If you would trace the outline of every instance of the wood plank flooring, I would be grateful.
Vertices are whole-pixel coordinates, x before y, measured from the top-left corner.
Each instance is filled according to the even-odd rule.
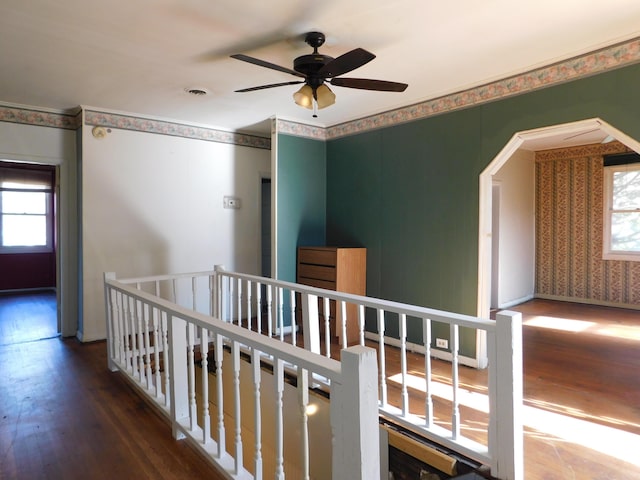
[[[138,396],[119,375],[108,372],[106,365],[106,345],[102,342],[82,345],[73,339],[51,338],[34,342],[43,335],[21,328],[31,315],[25,313],[20,323],[16,319],[16,305],[0,296],[0,479],[170,478],[223,478],[187,444],[172,440],[168,424]],[[536,300],[511,309],[523,312],[524,320],[525,470],[527,480],[602,479],[640,479],[640,354],[640,311]],[[461,408],[463,433],[480,441],[486,441],[486,414],[472,404]],[[460,380],[469,391],[481,395],[486,393],[486,371],[461,367]],[[434,361],[434,379],[447,383],[450,363]],[[446,400],[438,400],[435,405],[439,423],[447,425],[450,405]],[[423,361],[419,355],[410,355],[408,371],[418,377],[423,373]],[[420,392],[411,389],[411,410],[417,412],[424,408]],[[389,352],[387,364],[389,377],[399,371],[399,360]],[[390,382],[389,394],[392,402],[399,394],[399,386]],[[55,320],[55,305],[50,309]]]
[[[510,309],[523,312],[523,328],[525,456],[525,479],[548,480],[598,479],[617,480],[640,479],[640,311],[619,309],[542,300],[535,300]],[[461,408],[461,428],[463,435],[486,444],[487,417],[482,402],[474,403],[463,398]],[[470,393],[469,397],[486,395],[487,371],[460,367],[460,384]],[[435,422],[450,429],[451,402],[434,397]],[[433,379],[443,385],[450,385],[450,363],[433,360]],[[410,387],[410,412],[420,415],[424,410],[424,394]],[[422,356],[410,354],[408,360],[408,372],[419,378],[424,370]],[[392,377],[400,371],[399,358],[391,349],[387,349],[387,377]],[[400,386],[389,382],[389,402],[399,405]]]
[[[50,338],[31,342],[28,338],[41,336],[29,331],[29,309],[41,310],[42,304],[51,300],[41,297],[32,302],[23,296],[17,299],[0,298],[0,385],[0,479],[120,479],[220,479],[224,478],[187,443],[172,439],[170,426],[134,392],[120,375],[107,371],[106,343],[81,344],[74,339]],[[18,300],[22,300],[20,329],[8,334],[18,322],[14,318]],[[55,329],[55,297],[53,303],[53,324]],[[41,319],[37,319],[35,325],[37,330]]]

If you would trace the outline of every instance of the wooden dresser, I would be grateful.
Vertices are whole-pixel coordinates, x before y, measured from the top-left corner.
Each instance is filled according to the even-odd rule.
[[[366,248],[326,247],[299,247],[297,261],[297,283],[315,287],[337,291],[362,295],[366,295]],[[356,305],[347,304],[347,341],[350,345],[358,342],[358,314]],[[331,334],[342,342],[341,313],[339,308],[336,316],[336,303],[332,301],[330,305],[330,318]]]

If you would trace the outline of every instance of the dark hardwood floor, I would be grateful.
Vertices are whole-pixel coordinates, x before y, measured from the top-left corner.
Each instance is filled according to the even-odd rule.
[[[187,443],[173,440],[169,424],[137,395],[120,375],[107,371],[106,344],[102,342],[83,344],[74,339],[60,339],[55,334],[55,295],[36,295],[0,296],[0,479],[219,479],[224,478]],[[49,312],[48,322],[44,321],[43,311]]]
[[[189,444],[172,440],[169,425],[133,391],[121,376],[107,371],[105,342],[81,344],[74,339],[61,339],[55,336],[55,298],[50,295],[33,298],[0,296],[0,479],[143,479],[222,478]],[[526,480],[549,479],[640,479],[640,363],[640,311],[535,300],[511,309],[523,312],[524,321],[525,475]],[[486,441],[486,413],[463,405],[463,431],[479,441]],[[486,392],[486,371],[462,367],[460,374],[461,383],[472,392]],[[434,374],[439,381],[446,382],[450,364],[434,361]],[[417,355],[409,359],[409,371],[419,375],[424,361]],[[446,425],[449,404],[441,402],[440,422]],[[400,363],[388,354],[388,372],[391,376]],[[419,411],[423,402],[417,395],[410,409]],[[41,327],[43,310],[51,317],[47,327]],[[33,330],[28,325],[30,320],[35,321]]]

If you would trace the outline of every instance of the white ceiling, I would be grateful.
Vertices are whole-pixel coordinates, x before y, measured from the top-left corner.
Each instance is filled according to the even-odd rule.
[[[610,0],[603,2],[576,0],[329,0],[319,1],[271,0],[262,2],[245,0],[1,0],[0,5],[0,102],[63,110],[82,105],[201,124],[229,130],[268,132],[268,118],[274,116],[326,127],[463,90],[640,36],[640,0]],[[329,38],[319,52],[336,57],[358,46],[377,54],[375,60],[347,75],[409,83],[405,93],[374,92],[335,87],[336,104],[320,111],[314,120],[310,111],[296,106],[292,98],[296,85],[247,93],[234,93],[234,89],[293,80],[297,77],[228,58],[231,53],[243,53],[290,68],[295,57],[312,51],[302,40],[302,33],[319,29]],[[184,92],[189,88],[206,89],[208,96],[193,96]]]

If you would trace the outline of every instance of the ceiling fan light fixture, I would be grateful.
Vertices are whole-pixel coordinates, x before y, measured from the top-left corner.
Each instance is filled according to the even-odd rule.
[[[316,100],[318,109],[324,108],[334,104],[335,103],[336,95],[331,91],[327,85],[323,84],[316,89]]]
[[[294,100],[296,104],[302,107],[309,109],[313,108],[313,89],[309,85],[305,84],[295,93],[293,95]]]

